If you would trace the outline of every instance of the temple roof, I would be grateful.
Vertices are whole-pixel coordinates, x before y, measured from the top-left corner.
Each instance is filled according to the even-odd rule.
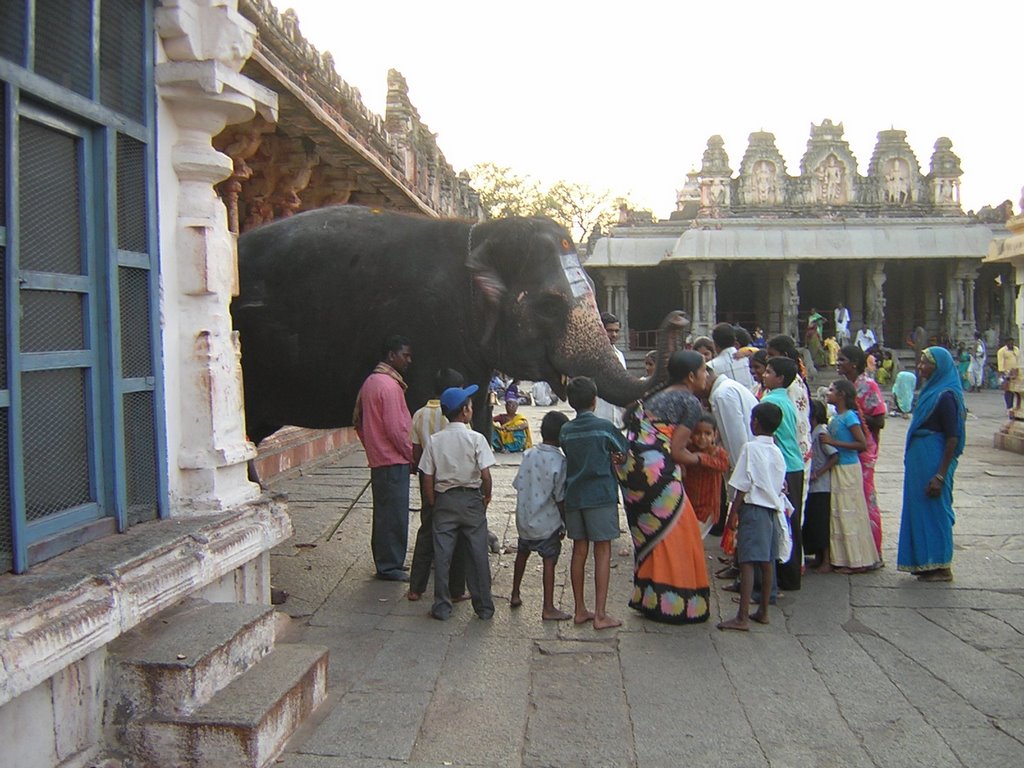
[[[948,220],[933,221],[915,220],[883,221],[876,220],[841,222],[802,221],[773,222],[730,220],[727,225],[710,219],[705,226],[688,228],[676,237],[666,237],[666,233],[649,233],[639,236],[602,238],[596,244],[587,264],[587,268],[616,267],[652,267],[664,263],[695,260],[730,261],[768,260],[773,261],[835,259],[849,260],[983,258],[987,253],[994,234],[992,226]]]

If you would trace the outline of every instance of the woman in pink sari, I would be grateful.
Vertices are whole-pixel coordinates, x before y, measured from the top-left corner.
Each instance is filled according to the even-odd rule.
[[[878,504],[874,481],[875,464],[877,460],[880,432],[884,425],[886,405],[878,384],[866,374],[866,357],[864,351],[854,345],[849,345],[842,348],[837,359],[837,373],[852,382],[856,389],[856,402],[861,421],[868,428],[864,431],[868,448],[859,454],[861,462],[865,500],[867,504],[872,535],[881,561],[881,545],[882,541],[881,514]]]

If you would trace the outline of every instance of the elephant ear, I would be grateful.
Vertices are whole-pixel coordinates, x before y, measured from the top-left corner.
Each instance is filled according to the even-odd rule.
[[[485,319],[481,344],[488,345],[494,333],[499,316],[501,301],[507,291],[505,283],[493,263],[496,247],[493,239],[483,236],[478,244],[473,244],[473,236],[477,230],[477,225],[470,229],[466,266],[469,270],[473,288],[477,291],[484,301]]]

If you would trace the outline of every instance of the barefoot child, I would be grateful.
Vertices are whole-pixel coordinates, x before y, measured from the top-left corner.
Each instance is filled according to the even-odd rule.
[[[628,447],[623,436],[610,421],[597,417],[594,413],[598,395],[596,384],[588,376],[571,379],[567,387],[568,402],[577,413],[576,418],[563,426],[559,440],[567,460],[567,477],[565,503],[567,535],[574,541],[570,571],[575,604],[574,623],[581,624],[592,621],[595,630],[621,626],[621,621],[607,614],[606,607],[610,568],[611,541],[619,537],[618,516],[618,483],[612,467],[612,461],[621,462]],[[595,612],[591,612],[586,608],[584,590],[585,566],[592,540],[594,545]]]
[[[695,426],[690,437],[689,451],[698,457],[698,464],[687,466],[684,481],[684,488],[694,508],[695,514],[699,523],[702,536],[706,536],[718,519],[722,504],[722,492],[723,478],[730,465],[727,453],[718,443],[717,425],[712,415],[703,415]]]
[[[866,435],[856,407],[856,389],[851,382],[844,378],[834,381],[828,391],[829,402],[836,407],[837,415],[830,420],[828,433],[819,439],[823,444],[835,447],[838,451],[838,460],[831,470],[830,550],[828,563],[822,565],[818,572],[826,573],[833,569],[841,573],[860,573],[871,569],[879,560],[878,551],[874,544],[863,485],[863,478],[859,455],[866,447]]]
[[[784,509],[785,459],[772,437],[782,421],[782,411],[776,404],[763,402],[752,408],[750,429],[755,437],[743,447],[728,484],[737,491],[729,510],[726,526],[736,530],[736,545],[740,574],[740,600],[736,618],[717,624],[720,630],[749,630],[748,618],[762,624],[769,624],[768,612],[775,560],[777,556],[775,532],[777,512]],[[759,609],[748,617],[749,605],[754,584],[754,567],[759,569],[761,577],[760,602]]]
[[[550,411],[543,418],[541,427],[542,443],[526,450],[513,485],[517,492],[516,521],[519,538],[510,601],[510,606],[515,609],[522,604],[520,587],[530,553],[537,552],[543,559],[543,619],[558,621],[570,619],[571,615],[555,608],[553,599],[555,570],[565,533],[563,522],[566,475],[566,460],[559,446],[560,431],[569,418],[559,411]]]
[[[814,399],[810,402],[811,425],[812,429],[811,439],[812,451],[809,484],[809,491],[806,502],[806,511],[802,531],[804,551],[815,556],[813,567],[817,569],[828,564],[831,494],[830,471],[839,459],[836,447],[821,442],[820,437],[828,434],[828,418],[826,405],[822,400]]]

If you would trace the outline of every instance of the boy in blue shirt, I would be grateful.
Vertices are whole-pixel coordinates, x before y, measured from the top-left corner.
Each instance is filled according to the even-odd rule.
[[[786,494],[793,508],[789,521],[794,545],[789,560],[779,564],[776,574],[777,589],[799,590],[801,586],[801,567],[803,563],[802,536],[802,521],[804,478],[804,458],[799,445],[797,427],[798,414],[789,390],[796,380],[798,373],[797,365],[792,359],[785,357],[774,357],[769,359],[762,377],[765,393],[760,402],[772,402],[782,410],[782,422],[774,434],[774,442],[783,454],[786,466]],[[809,397],[802,381],[795,385],[802,388],[804,397]]]
[[[567,459],[567,477],[565,503],[567,535],[573,540],[570,574],[575,603],[574,623],[581,624],[592,621],[595,629],[619,627],[622,622],[606,613],[606,606],[610,569],[611,541],[619,537],[618,514],[619,489],[612,463],[623,463],[628,446],[623,436],[611,422],[594,414],[598,394],[596,384],[588,376],[571,379],[567,387],[568,402],[577,413],[576,418],[562,427],[560,442]],[[585,566],[592,540],[594,549],[595,612],[588,611],[585,603],[584,584]]]

